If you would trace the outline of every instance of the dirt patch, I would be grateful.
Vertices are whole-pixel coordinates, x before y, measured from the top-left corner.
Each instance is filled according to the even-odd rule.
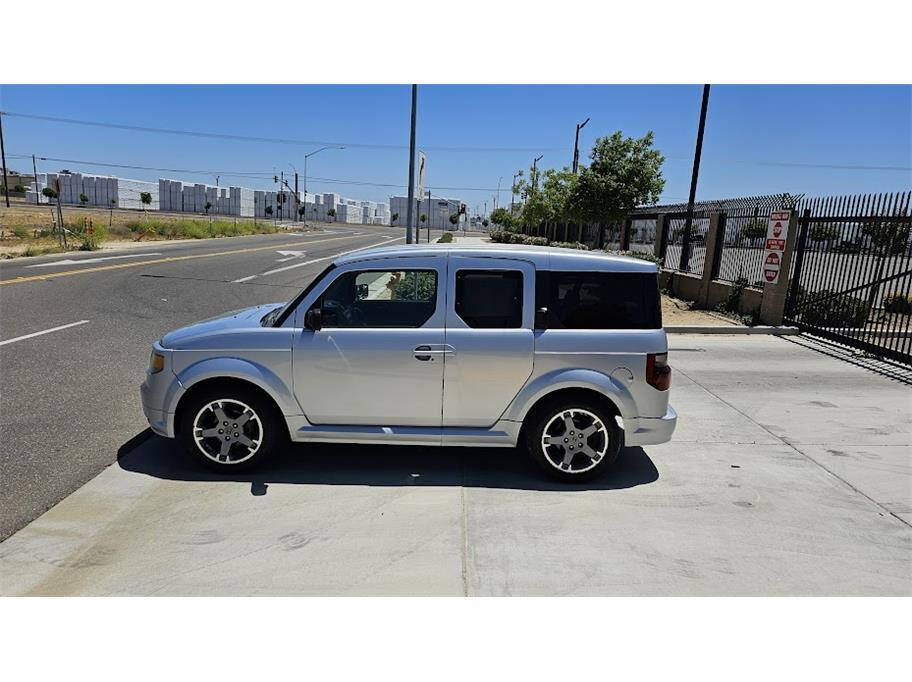
[[[661,297],[662,303],[662,321],[665,326],[689,325],[728,326],[736,323],[708,311],[691,309],[693,303],[664,295]]]

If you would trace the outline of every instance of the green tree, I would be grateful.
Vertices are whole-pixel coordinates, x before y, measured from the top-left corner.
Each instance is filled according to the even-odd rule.
[[[426,222],[427,218],[427,215],[424,213],[423,212],[420,216],[420,222],[422,223]]]
[[[298,215],[302,217],[305,215],[306,209],[304,206],[301,206],[298,210]]]
[[[56,199],[58,195],[56,191],[50,187],[46,187],[42,189],[42,195],[50,199]]]
[[[504,208],[499,207],[490,213],[490,221],[494,224],[509,230],[514,226],[514,217]]]
[[[87,203],[89,199],[87,195],[83,193],[81,193],[79,197],[80,201],[83,206]]]
[[[908,220],[893,220],[886,218],[866,222],[862,227],[862,234],[870,238],[878,253],[882,255],[891,254],[895,255],[901,253],[907,246],[912,228]]]
[[[397,213],[393,213],[391,217],[391,224],[395,224],[398,221],[399,215],[398,211]]]
[[[597,139],[589,156],[591,165],[581,168],[578,178],[570,190],[568,213],[578,220],[590,222],[610,222],[620,220],[638,205],[657,203],[666,183],[660,171],[665,157],[653,147],[654,134],[651,130],[639,139],[624,137],[620,130],[611,135]]]
[[[449,216],[449,221],[454,227],[458,225],[459,219],[459,213],[454,213]]]
[[[26,188],[22,185],[20,184],[16,184],[13,189],[13,191],[18,193],[22,193],[26,192]]]
[[[820,242],[830,242],[840,237],[840,231],[837,225],[833,224],[818,223],[812,226],[810,232],[810,236],[813,241]]]
[[[152,197],[151,193],[147,192],[140,192],[140,198],[143,210],[145,213],[145,207],[152,204]],[[210,205],[207,201],[207,214]]]
[[[334,220],[332,220],[333,223],[336,215],[336,211],[334,208],[330,208],[327,212],[327,216]]]
[[[487,219],[483,219],[482,222],[482,226],[486,228],[489,226],[489,222]]]
[[[753,218],[742,227],[739,234],[740,238],[750,240],[762,239],[766,237],[768,227],[765,221],[759,218]]]
[[[211,209],[212,205],[211,203],[207,201],[204,207],[207,215],[209,214],[209,210]]]
[[[265,213],[270,216],[273,214],[273,207],[271,206],[266,206],[265,209]]]

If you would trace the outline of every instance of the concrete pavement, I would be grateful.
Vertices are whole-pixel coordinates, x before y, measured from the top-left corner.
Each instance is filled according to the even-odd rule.
[[[391,594],[448,595],[912,595],[912,428],[908,374],[833,356],[796,338],[673,336],[670,345],[675,372],[671,398],[681,418],[672,443],[624,450],[615,472],[591,484],[570,487],[550,483],[513,451],[339,446],[294,447],[261,471],[226,480],[197,468],[166,441],[135,427],[134,438],[103,446],[102,458],[119,459],[94,479],[0,545],[0,591],[4,594],[104,595]]]

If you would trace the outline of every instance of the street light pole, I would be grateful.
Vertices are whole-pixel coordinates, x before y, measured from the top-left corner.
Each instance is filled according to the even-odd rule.
[[[587,123],[591,119],[587,117],[587,119],[581,123],[576,125],[575,143],[574,148],[572,167],[572,173],[577,174],[578,170],[579,150],[578,146],[579,142],[579,132]]]
[[[519,177],[519,173],[513,175],[511,190],[511,209],[510,213],[511,217],[513,216],[514,208],[515,194],[515,190],[514,190],[516,182],[517,177]]]
[[[680,269],[686,272],[689,268],[691,237],[695,197],[699,172],[708,102],[711,85],[705,84],[703,90],[701,109],[694,159],[688,205],[682,242]]]
[[[540,155],[533,160],[531,178],[530,176],[530,181],[531,193],[537,191],[537,162],[543,158],[543,155]]]
[[[409,165],[408,199],[407,210],[407,227],[406,238],[407,244],[413,243],[412,232],[412,225],[414,206],[414,184],[416,129],[417,103],[417,85],[413,83],[411,91],[411,111]]]
[[[306,206],[307,182],[307,162],[309,157],[328,149],[333,149],[344,150],[345,146],[328,145],[320,148],[308,154],[304,154],[304,164],[303,187],[305,204]],[[303,224],[306,228],[306,210],[305,213]],[[295,168],[296,184],[296,193],[297,191],[297,172]]]
[[[5,200],[5,204],[8,209],[10,207],[7,174],[7,168],[5,154],[5,148],[3,140],[2,119],[2,112],[0,112],[0,157],[2,157],[3,185]],[[36,179],[36,191],[37,189],[37,177]]]

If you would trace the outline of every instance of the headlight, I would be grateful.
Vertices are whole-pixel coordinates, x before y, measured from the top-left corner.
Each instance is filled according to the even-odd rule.
[[[155,374],[161,372],[164,368],[164,363],[165,359],[163,354],[153,351],[150,357],[150,363],[149,368],[151,374]]]

